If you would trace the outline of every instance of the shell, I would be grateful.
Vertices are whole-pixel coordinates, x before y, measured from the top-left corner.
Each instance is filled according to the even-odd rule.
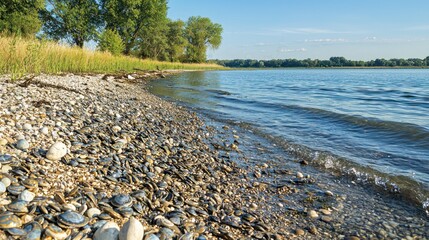
[[[19,218],[15,215],[9,213],[5,213],[0,215],[0,228],[3,229],[14,228],[18,228],[22,226],[22,222],[20,218]]]
[[[85,226],[88,222],[90,220],[86,217],[78,213],[71,211],[67,211],[57,216],[57,218],[58,222],[61,227],[70,228],[77,228]]]
[[[132,205],[133,201],[131,197],[129,195],[125,194],[120,194],[113,197],[112,197],[111,201],[110,201],[113,206],[118,207],[130,207]]]

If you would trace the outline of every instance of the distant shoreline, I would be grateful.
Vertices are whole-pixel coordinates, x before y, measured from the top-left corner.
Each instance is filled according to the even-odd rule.
[[[423,67],[258,67],[229,67],[228,70],[270,70],[299,69],[349,69],[429,69],[429,66],[425,66]]]

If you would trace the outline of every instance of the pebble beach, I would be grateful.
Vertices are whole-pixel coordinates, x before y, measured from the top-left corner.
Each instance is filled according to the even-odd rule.
[[[210,126],[194,112],[150,94],[141,82],[155,75],[126,75],[122,77],[103,75],[90,75],[84,76],[70,74],[61,76],[41,75],[27,81],[10,82],[6,76],[0,78],[0,239],[97,239],[144,240],[192,239],[426,239],[429,228],[425,216],[412,217],[394,213],[390,208],[380,209],[381,214],[365,212],[349,221],[347,215],[365,208],[365,203],[351,200],[336,187],[323,183],[310,171],[283,168],[270,161],[251,161],[251,148],[257,144],[243,141],[240,133],[227,126]],[[295,165],[304,166],[308,163],[298,161]],[[265,152],[263,148],[255,147],[254,151]]]

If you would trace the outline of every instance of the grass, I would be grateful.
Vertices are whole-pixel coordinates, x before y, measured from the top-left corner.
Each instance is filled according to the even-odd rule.
[[[155,70],[158,68],[164,70],[211,70],[224,69],[224,67],[214,64],[194,64],[176,63],[147,60],[126,56],[114,56],[106,52],[95,51],[62,45],[52,42],[33,39],[25,39],[17,37],[0,37],[0,74],[10,74],[12,80],[19,79],[28,74],[36,74],[45,73],[49,74],[68,73],[115,73],[121,71],[132,72],[136,69],[147,70]]]

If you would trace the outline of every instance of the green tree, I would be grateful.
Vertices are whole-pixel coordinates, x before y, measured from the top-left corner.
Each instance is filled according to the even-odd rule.
[[[84,42],[96,39],[97,35],[97,30],[102,23],[99,13],[99,6],[96,0],[48,0],[49,6],[46,10],[41,13],[44,22],[43,30],[49,37],[55,40],[65,39],[71,43],[83,48]]]
[[[99,38],[98,43],[98,49],[102,51],[107,51],[113,54],[114,55],[118,55],[122,53],[125,48],[121,38],[118,33],[114,30],[106,29],[107,30],[103,31]]]
[[[143,4],[142,13],[144,17],[143,22],[142,30],[137,39],[139,50],[139,56],[143,58],[160,59],[165,59],[166,51],[168,46],[167,39],[166,35],[168,30],[167,5],[167,0],[142,0]]]
[[[182,20],[179,20],[175,21],[169,21],[168,25],[167,38],[168,45],[167,50],[167,56],[168,58],[164,60],[168,60],[172,62],[180,61],[185,51],[185,48],[187,44],[187,40],[184,36],[184,28],[185,24]]]
[[[165,34],[167,22],[167,0],[101,0],[104,18],[107,28],[117,30],[125,45],[124,53],[129,54],[135,52],[143,57],[158,58],[166,44]]]
[[[35,34],[40,30],[41,24],[38,13],[40,10],[44,8],[45,4],[45,0],[0,0],[0,33],[3,32],[7,34],[11,34],[20,35],[26,37],[31,36]]]
[[[193,62],[203,62],[206,60],[206,56],[207,46],[213,49],[217,49],[220,45],[222,40],[222,36],[221,36],[223,29],[220,24],[212,23],[210,19],[208,18],[198,16],[196,17],[190,17],[186,23],[185,34],[187,40],[189,44],[186,49],[186,61]]]

